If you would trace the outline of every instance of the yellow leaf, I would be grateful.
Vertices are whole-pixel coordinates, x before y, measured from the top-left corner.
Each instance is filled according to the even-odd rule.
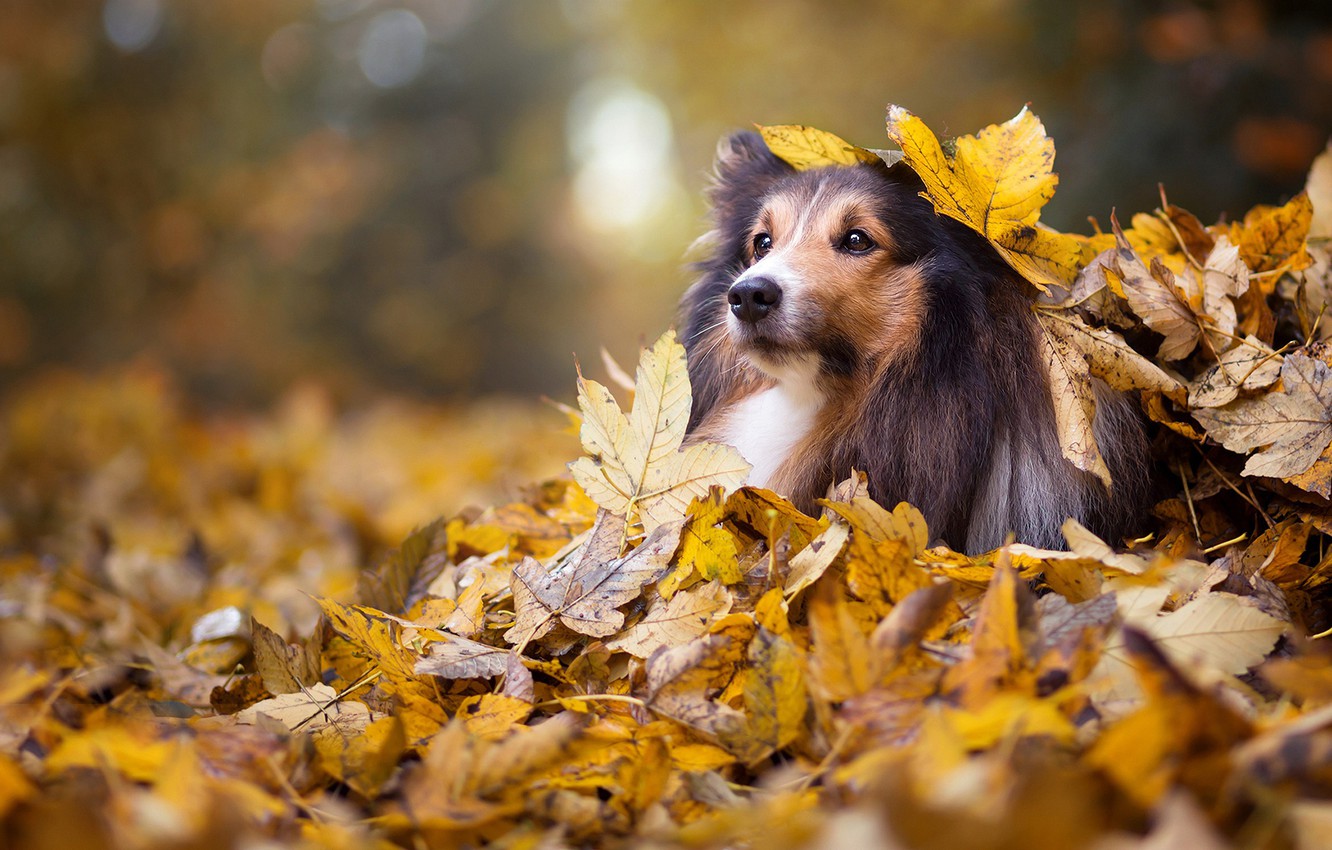
[[[670,752],[672,761],[679,770],[689,772],[713,771],[734,763],[735,756],[723,749],[712,744],[700,743],[688,743],[672,747]]]
[[[853,534],[846,556],[848,586],[855,595],[870,606],[876,617],[886,616],[895,605],[917,590],[932,585],[932,579],[928,571],[914,562],[909,543],[901,539],[873,540],[862,534]]]
[[[533,710],[530,702],[499,694],[485,694],[463,699],[456,716],[462,720],[468,733],[482,739],[495,740],[502,738],[517,725],[527,720]]]
[[[1026,667],[1028,662],[1023,639],[1023,629],[1027,627],[1025,607],[1030,604],[1029,596],[1007,557],[1002,556],[976,616],[971,643],[971,657],[949,669],[945,678],[946,686],[957,691],[962,705],[974,711],[994,697],[1000,684],[1012,678]]]
[[[774,125],[757,127],[770,152],[799,171],[813,168],[833,166],[850,166],[859,163],[873,163],[879,161],[879,157],[872,152],[846,142],[834,134],[804,125]]]
[[[747,718],[745,747],[740,754],[751,764],[786,746],[796,739],[802,730],[807,709],[807,698],[798,651],[788,640],[761,628],[751,642],[748,653],[749,666],[746,671],[744,693]]]
[[[824,592],[814,594],[809,602],[811,690],[825,701],[840,702],[867,692],[874,683],[871,676],[871,652],[868,639],[850,612],[839,587],[829,585]]]
[[[733,489],[741,484],[750,467],[735,449],[720,444],[698,443],[682,448],[692,402],[683,346],[676,342],[674,332],[670,330],[642,355],[637,373],[635,398],[630,416],[626,418],[608,389],[579,375],[579,405],[583,412],[582,443],[588,455],[569,465],[575,481],[602,507],[627,519],[639,519],[648,533],[664,522],[681,517],[693,498],[706,496],[711,486]]]
[[[134,781],[148,782],[154,780],[174,756],[180,743],[156,738],[154,730],[146,726],[105,726],[75,733],[61,741],[45,760],[46,769],[55,776],[73,768],[111,769]]]
[[[786,499],[770,490],[752,487],[743,487],[729,497],[726,504],[726,513],[734,521],[749,526],[766,540],[771,548],[789,531],[792,551],[799,551],[822,529],[819,521],[807,516]]]
[[[0,753],[0,819],[4,818],[16,805],[35,796],[37,792],[37,788],[28,778],[19,766],[6,755]]]
[[[905,502],[898,503],[891,512],[866,496],[856,496],[848,503],[820,500],[829,510],[845,519],[858,534],[879,541],[898,540],[904,542],[912,557],[917,557],[928,547],[929,537],[928,529],[923,516],[916,508]]]
[[[669,599],[678,588],[697,580],[708,581],[718,579],[724,584],[734,584],[744,579],[738,563],[735,540],[731,534],[719,526],[725,516],[725,498],[720,488],[712,488],[707,497],[694,499],[688,509],[689,518],[682,535],[676,566],[668,576],[661,581],[659,588],[662,595]]]
[[[1313,204],[1308,194],[1302,192],[1281,207],[1257,206],[1246,215],[1242,224],[1238,226],[1239,234],[1236,240],[1240,255],[1246,265],[1254,272],[1273,272],[1258,279],[1264,282],[1264,292],[1269,293],[1274,289],[1277,278],[1286,271],[1298,271],[1308,267],[1312,261],[1305,245],[1314,212]]]
[[[988,239],[1011,266],[1042,291],[1051,286],[1066,286],[1072,282],[1081,261],[1082,248],[1079,240],[1038,226],[1039,211],[1054,194],[1058,179],[1053,172],[1054,146],[1039,119],[1024,107],[1011,121],[985,128],[977,136],[958,137],[955,157],[947,158],[937,138],[920,119],[898,105],[889,106],[887,124],[889,139],[902,149],[904,161],[920,176],[926,187],[926,196],[938,211],[968,225]]]
[[[405,727],[401,719],[395,716],[386,716],[373,721],[358,734],[352,735],[330,732],[315,736],[315,746],[321,767],[337,780],[346,784],[364,797],[374,799],[393,775],[407,744]]]
[[[1074,725],[1055,703],[1048,699],[1040,699],[1020,693],[1010,692],[996,694],[973,710],[944,708],[942,717],[969,750],[989,749],[999,743],[1019,737],[1035,736],[1048,737],[1062,744],[1072,743],[1076,732]]]

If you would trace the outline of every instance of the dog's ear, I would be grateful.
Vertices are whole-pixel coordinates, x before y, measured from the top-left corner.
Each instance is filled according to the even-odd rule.
[[[793,168],[771,152],[759,134],[753,131],[740,131],[723,138],[718,144],[714,169],[714,181],[709,192],[709,198],[717,214],[719,223],[735,211],[747,206],[746,201],[752,201],[762,196],[773,182],[794,172]]]

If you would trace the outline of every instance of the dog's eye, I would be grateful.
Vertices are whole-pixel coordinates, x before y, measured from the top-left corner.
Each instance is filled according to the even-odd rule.
[[[755,259],[759,259],[769,253],[772,248],[773,241],[770,235],[766,233],[759,233],[753,239],[753,252]]]
[[[864,253],[875,247],[874,243],[865,231],[858,229],[852,229],[845,234],[840,245],[842,249],[852,253]]]

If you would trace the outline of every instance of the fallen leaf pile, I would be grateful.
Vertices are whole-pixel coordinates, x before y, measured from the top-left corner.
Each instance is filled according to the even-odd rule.
[[[218,426],[185,415],[156,379],[139,376],[43,383],[19,395],[6,414],[0,505],[0,845],[20,847],[829,848],[1314,848],[1332,846],[1332,577],[1332,353],[1325,310],[1332,273],[1332,153],[1316,162],[1306,195],[1211,227],[1168,203],[1087,237],[1053,232],[1038,221],[1055,188],[1052,143],[1031,113],[944,145],[912,114],[889,109],[890,154],[859,148],[811,127],[762,128],[772,150],[800,168],[884,159],[919,172],[934,206],[979,231],[1031,284],[1067,459],[1110,481],[1093,434],[1092,376],[1134,395],[1153,424],[1162,495],[1136,541],[1102,541],[1070,520],[1065,552],[1014,544],[974,557],[937,545],[918,510],[870,501],[863,476],[850,470],[810,517],[770,491],[740,487],[746,464],[732,448],[684,439],[691,401],[683,351],[669,332],[643,353],[627,401],[580,374],[576,418],[585,456],[519,500],[430,522],[375,560],[406,517],[453,497],[458,480],[532,471],[543,440],[526,411],[469,425],[402,408],[344,424],[307,392],[270,418]],[[476,462],[458,447],[485,432],[508,451]]]

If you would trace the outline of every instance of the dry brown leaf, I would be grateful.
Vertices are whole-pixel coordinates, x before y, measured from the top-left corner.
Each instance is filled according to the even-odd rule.
[[[431,644],[424,657],[417,661],[414,669],[417,674],[440,676],[446,678],[489,678],[504,673],[508,663],[509,650],[496,647],[459,637],[450,637],[449,639]]]
[[[1191,408],[1210,408],[1224,406],[1238,397],[1241,391],[1252,392],[1269,387],[1280,375],[1282,357],[1253,336],[1246,336],[1242,343],[1221,354],[1217,364],[1198,377],[1189,387],[1188,403]]]
[[[517,623],[504,634],[508,642],[521,646],[544,635],[557,618],[566,627],[580,634],[601,637],[612,635],[624,626],[624,614],[618,608],[641,594],[646,586],[654,583],[667,573],[668,564],[678,545],[684,521],[678,520],[658,525],[642,544],[624,557],[617,557],[624,534],[624,520],[604,509],[571,568],[549,571],[532,558],[526,558],[512,573]]]
[[[1296,350],[1285,357],[1281,370],[1281,388],[1250,399],[1240,399],[1222,408],[1200,408],[1193,413],[1210,436],[1232,451],[1243,453],[1262,448],[1248,458],[1243,475],[1289,479],[1309,471],[1332,442],[1332,369],[1325,361]]]
[[[1038,313],[1048,334],[1053,332],[1072,342],[1085,357],[1089,371],[1115,389],[1123,391],[1156,391],[1181,401],[1183,396],[1183,386],[1180,381],[1134,350],[1119,334],[1108,328],[1092,328],[1074,314],[1051,315]]]
[[[1194,313],[1180,288],[1179,278],[1156,257],[1152,258],[1150,267],[1144,264],[1130,245],[1116,221],[1112,219],[1116,238],[1116,251],[1112,261],[1106,265],[1106,271],[1113,274],[1132,310],[1150,328],[1165,337],[1156,356],[1163,360],[1171,361],[1183,359],[1191,353],[1197,344],[1201,331]]]

